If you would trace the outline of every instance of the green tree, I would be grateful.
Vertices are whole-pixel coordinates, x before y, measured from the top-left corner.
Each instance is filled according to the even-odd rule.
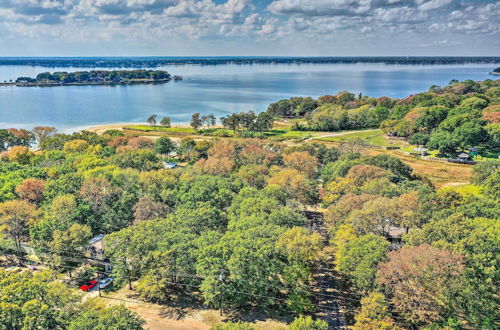
[[[25,201],[15,200],[0,203],[0,229],[10,238],[14,240],[19,263],[21,263],[21,259],[22,249],[21,243],[27,238],[28,231],[28,227],[36,223],[39,219],[39,213],[35,206]]]
[[[285,265],[275,252],[275,244],[281,229],[275,226],[259,226],[243,231],[233,232],[229,231],[222,237],[218,243],[202,248],[198,257],[197,268],[197,273],[204,278],[200,287],[205,301],[208,305],[221,308],[238,308],[255,304],[264,308],[268,308],[280,302],[275,299],[278,295],[283,285],[279,274],[283,274]],[[292,291],[295,283],[290,283]],[[308,304],[304,304],[302,308],[307,308]]]
[[[469,147],[473,147],[479,145],[482,141],[486,139],[486,132],[483,125],[480,121],[476,120],[472,120],[465,123],[456,128],[453,132],[453,137],[454,135],[456,141],[459,141],[460,148],[465,149]]]
[[[295,109],[295,115],[298,116],[303,116],[315,110],[318,106],[318,105],[317,101],[310,97],[305,97]]]
[[[207,114],[207,118],[206,122],[208,127],[211,127],[216,125],[216,118],[214,114],[212,113],[208,115]]]
[[[163,117],[160,122],[161,125],[168,128],[171,127],[171,119],[168,117]]]
[[[25,303],[22,308],[22,312],[24,317],[23,322],[23,329],[51,329],[55,328],[57,324],[54,318],[53,313],[49,306],[38,300],[30,300]]]
[[[79,316],[74,319],[69,325],[68,330],[90,330],[94,329],[99,330],[119,330],[123,329],[138,330],[142,330],[145,323],[145,321],[139,317],[136,313],[129,310],[123,305],[118,305],[107,308],[104,308],[100,306],[91,306]]]
[[[455,136],[448,132],[444,131],[437,131],[431,135],[429,140],[427,146],[432,149],[439,150],[440,153],[447,155],[454,155],[459,144],[459,142],[455,140]]]
[[[191,124],[190,122],[191,127],[192,127],[196,130],[198,130],[203,124],[203,123],[200,117],[200,113],[195,113],[192,115]]]
[[[234,113],[225,117],[221,117],[221,119],[220,119],[223,126],[233,130],[236,134],[237,129],[238,131],[242,123],[241,122],[241,118],[239,115],[239,114]]]
[[[75,223],[66,230],[62,231],[56,229],[53,233],[53,240],[48,244],[50,248],[56,255],[51,261],[54,267],[71,266],[78,264],[78,256],[83,256],[85,253],[92,235],[91,228],[85,225]]]
[[[408,141],[411,144],[419,146],[423,146],[427,145],[428,141],[429,141],[430,137],[428,134],[420,133],[416,133],[412,135]]]
[[[257,115],[257,117],[255,123],[255,127],[256,131],[267,131],[272,129],[274,124],[274,119],[272,115],[266,112],[262,112]]]
[[[413,178],[412,172],[412,168],[408,165],[403,162],[398,158],[387,154],[379,155],[370,158],[367,162],[368,164],[382,168],[390,171],[396,176],[395,181],[397,182]]]
[[[323,320],[313,320],[311,316],[301,316],[297,318],[290,324],[289,329],[292,330],[327,330],[328,328],[328,323]]]
[[[294,107],[290,101],[285,99],[277,102],[273,103],[268,107],[267,112],[274,116],[281,117],[294,117],[295,113],[295,111]]]
[[[336,270],[343,274],[351,281],[358,292],[364,295],[375,288],[375,280],[378,263],[385,260],[390,244],[384,237],[371,234],[358,237],[344,244],[338,252],[337,257],[335,261],[336,265]]]
[[[167,155],[174,151],[175,151],[176,148],[174,143],[169,137],[163,136],[156,140],[155,145],[155,150],[158,154]]]
[[[140,149],[142,150],[126,151],[128,152],[118,153],[111,157],[111,163],[119,167],[124,168],[131,168],[143,171],[158,169],[163,167],[157,156],[154,152],[148,150]]]
[[[400,214],[400,211],[395,199],[391,199],[386,197],[379,197],[369,200],[364,203],[362,208],[352,211],[346,221],[346,222],[351,224],[359,233],[366,234],[371,233],[386,237],[389,233],[390,226],[397,225]]]
[[[157,122],[156,117],[157,119],[157,115],[155,114],[154,114],[149,117],[148,116],[147,122],[148,122],[150,126],[156,126]]]
[[[500,160],[488,160],[480,162],[474,166],[472,170],[473,174],[473,182],[476,184],[480,185],[484,183],[494,172],[500,170]]]
[[[15,304],[10,303],[0,302],[0,327],[3,329],[22,329],[23,313],[21,307]]]
[[[383,294],[374,291],[367,296],[361,299],[361,311],[355,315],[356,324],[355,322],[353,329],[358,330],[366,330],[364,329],[373,330],[395,330],[400,329],[395,323],[390,314],[389,304],[387,302]]]
[[[317,264],[322,258],[322,252],[323,244],[321,235],[314,233],[309,233],[306,228],[298,227],[294,227],[281,234],[276,244],[277,249],[282,251],[283,254],[287,256],[288,260],[294,262],[311,266],[311,267]]]

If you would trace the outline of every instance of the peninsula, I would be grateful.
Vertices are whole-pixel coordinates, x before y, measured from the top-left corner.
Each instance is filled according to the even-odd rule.
[[[171,80],[182,80],[181,76],[171,76],[168,72],[159,70],[115,70],[111,71],[103,70],[79,71],[75,72],[56,72],[52,73],[46,72],[38,74],[35,78],[27,77],[19,77],[14,81],[0,83],[0,86],[20,86],[24,87],[37,86],[53,86],[76,85],[120,85],[143,84],[150,84],[165,83]]]

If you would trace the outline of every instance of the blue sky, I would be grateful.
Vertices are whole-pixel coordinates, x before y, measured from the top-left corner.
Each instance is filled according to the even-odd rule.
[[[212,55],[348,56],[403,55],[500,55],[500,1],[488,0],[241,0],[0,0],[0,56],[53,56]]]

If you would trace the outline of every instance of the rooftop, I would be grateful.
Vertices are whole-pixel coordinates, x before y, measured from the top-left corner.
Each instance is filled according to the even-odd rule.
[[[104,234],[100,234],[96,236],[89,241],[89,244],[94,244],[98,242],[103,239],[105,235]]]

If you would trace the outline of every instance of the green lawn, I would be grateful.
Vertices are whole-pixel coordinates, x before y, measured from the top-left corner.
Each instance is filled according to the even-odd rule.
[[[147,132],[157,132],[178,133],[188,133],[193,134],[198,133],[193,128],[187,127],[169,127],[169,128],[161,126],[138,125],[137,125],[131,125],[127,126],[124,126],[123,129],[128,130]]]
[[[370,144],[374,146],[385,147],[405,147],[406,145],[402,141],[398,140],[389,140],[381,130],[369,131],[364,131],[336,136],[317,138],[317,140],[323,141],[340,143],[349,139],[355,138],[359,138]]]
[[[306,131],[294,131],[283,129],[272,129],[271,131],[265,132],[264,133],[265,136],[270,139],[278,141],[290,140],[294,140],[305,139],[310,138],[318,134],[318,132]]]
[[[152,132],[169,133],[174,135],[179,134],[198,134],[206,136],[221,137],[238,137],[239,135],[232,130],[223,128],[215,128],[201,129],[197,131],[189,127],[173,127],[169,128],[161,126],[137,125],[129,125],[122,128],[128,130],[142,132]],[[278,141],[310,138],[320,134],[319,132],[305,131],[292,131],[287,128],[277,128],[261,133],[262,137]],[[258,136],[259,132],[255,135]]]

